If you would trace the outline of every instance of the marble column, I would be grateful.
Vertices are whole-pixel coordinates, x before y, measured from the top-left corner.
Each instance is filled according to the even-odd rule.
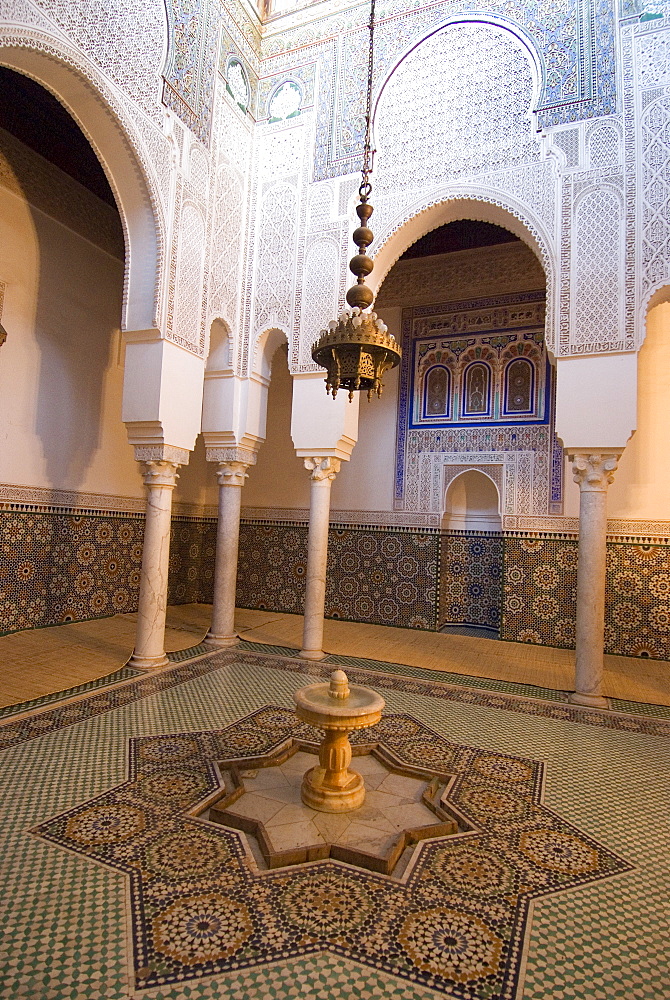
[[[304,459],[305,468],[311,473],[310,511],[304,616],[303,645],[299,655],[305,659],[317,660],[324,659],[323,640],[326,578],[331,485],[340,468],[340,460],[332,457],[321,458],[315,457]]]
[[[141,571],[138,615],[135,648],[129,663],[134,666],[146,669],[161,667],[169,663],[164,649],[167,602],[172,500],[172,494],[178,477],[177,468],[189,460],[186,452],[186,460],[180,463],[163,459],[144,461],[144,481],[147,488],[147,503]]]
[[[247,469],[256,462],[256,454],[252,451],[240,448],[207,449],[207,460],[218,462],[217,474],[219,489],[218,518],[212,620],[210,629],[204,641],[208,646],[223,647],[235,645],[240,641],[234,628],[241,500],[241,491],[247,476]]]
[[[602,692],[604,664],[604,636],[606,569],[607,491],[613,480],[621,451],[612,449],[606,452],[570,451],[569,458],[572,463],[573,478],[580,488],[579,544],[578,552],[576,620],[575,692],[570,695],[570,700],[574,703],[591,707],[606,708],[608,703]]]

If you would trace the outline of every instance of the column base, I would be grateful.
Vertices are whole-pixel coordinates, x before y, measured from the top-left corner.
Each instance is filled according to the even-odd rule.
[[[321,660],[325,658],[328,654],[322,650],[311,650],[301,649],[298,655],[302,658],[310,660]]]
[[[597,695],[585,694],[577,692],[571,692],[568,699],[570,703],[592,708],[606,709],[610,708],[608,699],[601,695]]]
[[[363,805],[365,798],[365,788],[364,781],[361,775],[353,771],[347,771],[347,781],[343,787],[334,788],[324,783],[325,768],[318,766],[307,771],[303,778],[301,789],[301,797],[304,804],[317,811],[331,813],[341,813],[353,811]]]
[[[143,656],[138,654],[134,651],[126,665],[140,669],[149,670],[160,668],[170,665],[170,661],[165,653],[160,654],[156,656]]]
[[[216,635],[208,632],[202,641],[206,646],[214,648],[230,647],[239,644],[241,638],[237,635],[225,636]]]

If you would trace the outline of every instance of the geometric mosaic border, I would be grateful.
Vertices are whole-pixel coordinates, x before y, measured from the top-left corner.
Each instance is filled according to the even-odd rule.
[[[532,900],[633,870],[631,865],[542,804],[544,765],[537,761],[451,743],[409,715],[388,715],[353,741],[360,746],[385,748],[405,767],[422,767],[450,776],[444,802],[467,820],[468,832],[419,842],[401,879],[346,865],[333,859],[260,872],[239,832],[195,818],[219,784],[214,761],[254,759],[294,740],[317,748],[321,733],[302,723],[291,710],[269,704],[221,730],[131,738],[128,781],[39,825],[33,832],[41,838],[129,875],[135,984],[138,990],[327,951],[461,1000],[514,1000],[521,970]]]
[[[270,653],[246,652],[238,649],[221,651],[120,684],[50,708],[36,710],[23,718],[0,721],[0,749],[18,745],[143,699],[207,674],[229,664],[259,666],[269,669],[304,674],[306,662]],[[620,731],[670,737],[670,721],[653,717],[582,708],[564,703],[549,702],[530,697],[470,688],[463,685],[390,674],[384,671],[348,666],[348,677],[354,682],[449,701],[478,705],[546,718],[563,720]],[[327,663],[310,663],[310,674],[326,678],[331,670]]]
[[[38,709],[47,705],[73,698],[128,679],[142,675],[142,671],[127,665],[103,677],[57,692],[50,693],[34,699],[16,704],[0,707],[0,719]]]

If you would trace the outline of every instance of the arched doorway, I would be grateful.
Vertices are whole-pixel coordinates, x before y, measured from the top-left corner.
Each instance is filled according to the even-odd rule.
[[[0,479],[9,508],[1,517],[0,536],[15,523],[16,542],[4,545],[25,575],[9,571],[0,632],[134,610],[138,593],[137,546],[142,536],[141,511],[143,488],[121,418],[123,359],[121,344],[125,259],[124,228],[112,190],[92,146],[66,108],[41,84],[11,69],[0,66],[0,275],[3,326],[8,334],[0,356],[0,421],[7,430],[8,444],[0,456]],[[24,505],[28,496],[38,516],[28,517]]]
[[[464,531],[501,532],[502,526],[498,489],[492,479],[483,472],[474,469],[460,474],[450,484],[445,497],[445,510],[442,520],[442,528],[449,531]]]
[[[123,329],[144,330],[160,325],[161,318],[165,236],[156,185],[132,125],[103,76],[93,65],[85,62],[68,47],[61,48],[53,36],[42,36],[39,31],[32,31],[29,44],[21,33],[5,26],[0,32],[0,64],[36,82],[56,98],[74,120],[93,150],[105,173],[121,218],[126,245],[126,263],[122,312]]]
[[[498,488],[490,476],[478,469],[470,469],[459,474],[452,480],[446,492],[440,544],[440,561],[438,615],[438,627],[441,631],[480,635],[489,638],[498,638],[500,621],[500,609],[502,597],[502,568],[503,546]]]

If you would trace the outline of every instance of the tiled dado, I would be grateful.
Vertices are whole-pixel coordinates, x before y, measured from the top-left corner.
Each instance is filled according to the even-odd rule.
[[[331,524],[325,612],[328,618],[431,630],[450,622],[500,627],[502,639],[563,647],[574,647],[577,546],[576,539],[529,535],[444,534],[429,528],[357,526]],[[144,523],[142,513],[107,511],[93,512],[10,510],[0,510],[0,634],[137,610]],[[606,612],[606,652],[670,660],[670,545],[659,538],[608,542],[608,578]],[[237,605],[299,615],[303,611],[307,550],[307,526],[302,522],[241,521]],[[212,602],[217,520],[179,515],[173,518],[168,599],[173,604]]]
[[[367,527],[330,526],[325,613],[330,618],[431,630],[436,627],[436,615],[439,537],[437,532]],[[241,522],[237,591],[238,606],[288,613],[303,613],[307,551],[307,526],[303,524],[279,524]]]
[[[501,535],[472,535],[442,534],[440,542],[439,598],[438,625],[464,623],[498,629],[500,625],[502,590],[502,569],[503,539]]]
[[[577,540],[534,537],[506,537],[504,545],[504,600],[502,617],[501,638],[569,648],[574,647],[577,568]],[[615,654],[670,659],[670,546],[666,544],[619,542],[609,541],[607,547],[607,570],[605,652]]]
[[[9,510],[0,512],[0,633],[88,619],[137,610],[145,516],[133,513],[74,513]],[[170,603],[210,602],[212,598],[213,569],[216,523],[205,520],[174,518],[172,528],[169,595]]]

